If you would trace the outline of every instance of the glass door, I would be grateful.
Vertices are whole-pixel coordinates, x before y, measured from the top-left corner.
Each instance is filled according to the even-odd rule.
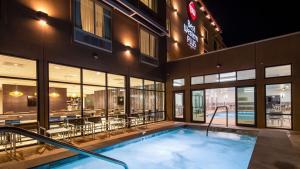
[[[252,126],[256,125],[256,116],[255,97],[255,87],[238,87],[237,90],[237,105],[237,125],[246,126]]]
[[[183,120],[184,118],[184,92],[175,92],[174,95],[174,118],[179,120]]]
[[[193,91],[192,92],[192,121],[199,122],[205,122],[205,113],[204,109],[205,105],[204,90],[195,90]]]

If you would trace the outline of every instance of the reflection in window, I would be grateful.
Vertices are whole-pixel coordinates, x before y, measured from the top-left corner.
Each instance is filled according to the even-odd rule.
[[[185,85],[185,79],[174,79],[173,82],[173,87],[180,87]]]
[[[154,57],[155,59],[156,55],[157,45],[157,40],[156,36],[150,33],[150,32],[143,29],[140,29],[140,49],[142,54],[147,56]]]
[[[267,127],[276,128],[282,128],[291,129],[291,114],[292,116],[291,107],[291,84],[276,84],[274,85],[266,85],[266,111]]]
[[[202,76],[198,76],[194,77],[191,77],[191,83],[192,85],[203,84],[204,82],[204,77]]]
[[[265,68],[265,76],[266,78],[277,77],[287,76],[291,76],[291,65],[285,65],[281,66],[269,67]]]
[[[220,82],[235,81],[236,81],[236,72],[230,72],[228,73],[221,73],[220,76]]]
[[[243,125],[255,125],[255,87],[241,87],[237,88],[237,123]]]
[[[6,78],[0,78],[0,125],[15,125],[22,128],[24,124],[32,123],[36,123],[37,119],[38,101],[36,74],[36,61],[12,57],[5,55],[0,55],[0,76],[4,77]],[[26,128],[30,130],[35,130],[36,128],[31,125],[31,127]]]
[[[255,79],[256,77],[256,70],[254,69],[251,69],[249,70],[238,71],[237,74],[237,80],[246,80]]]
[[[212,75],[206,75],[204,78],[205,83],[215,83],[219,82],[219,74],[214,74]]]
[[[192,91],[192,120],[195,121],[199,121],[204,122],[205,118],[204,117],[204,91],[202,90],[198,90],[196,91]]]

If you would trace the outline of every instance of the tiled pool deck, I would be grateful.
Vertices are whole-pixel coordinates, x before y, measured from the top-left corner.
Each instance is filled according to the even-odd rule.
[[[249,169],[300,169],[300,133],[298,132],[280,130],[262,129],[249,128],[239,127],[225,128],[214,126],[212,130],[233,132],[253,134],[257,134],[257,142],[249,165]],[[97,134],[94,140],[89,136],[82,138],[77,138],[72,141],[72,144],[85,149],[90,150],[98,149],[104,147],[124,141],[133,138],[141,136],[143,132],[150,133],[181,126],[187,125],[194,128],[204,129],[207,127],[202,124],[196,124],[173,122],[162,122],[150,125],[145,129],[134,129],[132,130],[107,137],[103,134]],[[0,169],[23,169],[33,167],[42,164],[68,157],[75,154],[64,149],[47,149],[38,144],[34,146],[26,147],[18,149],[18,154],[22,154],[25,159],[22,159],[11,161],[5,152],[0,152]]]

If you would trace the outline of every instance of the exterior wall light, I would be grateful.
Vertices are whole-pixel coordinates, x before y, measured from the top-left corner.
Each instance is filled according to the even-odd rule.
[[[126,54],[130,54],[131,48],[130,46],[125,46],[125,52]]]
[[[39,19],[40,24],[44,26],[45,25],[47,24],[48,14],[41,11],[37,11],[36,13],[36,17],[38,21]]]

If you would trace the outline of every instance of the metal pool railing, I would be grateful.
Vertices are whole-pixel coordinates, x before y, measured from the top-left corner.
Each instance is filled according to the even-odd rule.
[[[39,134],[20,128],[16,127],[6,126],[1,126],[0,129],[0,133],[9,133],[12,139],[12,140],[9,141],[9,144],[11,144],[11,147],[15,153],[16,151],[16,137],[15,135],[17,134],[32,138],[45,143],[50,144],[57,147],[64,148],[77,153],[102,160],[118,165],[122,166],[125,169],[129,169],[127,164],[125,162],[109,157],[89,151],[77,147],[66,143],[55,140]]]
[[[216,106],[215,112],[214,110],[213,116],[212,116],[210,121],[207,127],[206,132],[206,136],[208,136],[208,132],[212,122],[215,116],[215,115],[217,112],[219,108],[225,108],[226,110],[226,127],[228,127],[228,107],[226,106],[218,106],[217,108]]]

